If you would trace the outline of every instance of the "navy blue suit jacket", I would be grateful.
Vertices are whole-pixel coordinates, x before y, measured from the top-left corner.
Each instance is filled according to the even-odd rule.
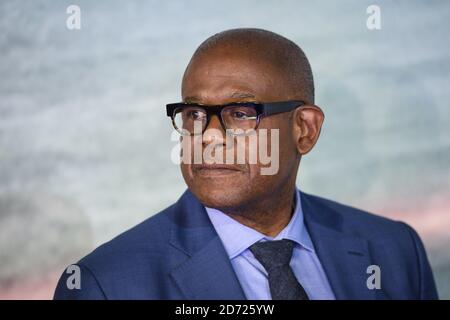
[[[77,263],[81,272],[81,288],[68,289],[67,280],[72,275],[64,272],[59,281],[54,298],[59,299],[246,299],[223,245],[199,200],[187,190],[176,203],[98,248]],[[423,245],[416,232],[406,224],[373,215],[335,202],[301,192],[301,202],[306,225],[334,293],[337,299],[437,299],[437,294],[433,277]],[[366,286],[369,275],[366,269],[372,264],[380,267],[381,289],[370,289]]]

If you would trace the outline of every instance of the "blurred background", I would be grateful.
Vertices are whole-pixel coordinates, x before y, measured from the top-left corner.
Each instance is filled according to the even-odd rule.
[[[259,27],[279,33],[300,45],[310,59],[316,83],[316,103],[323,108],[326,118],[320,139],[314,150],[302,159],[298,185],[302,190],[409,223],[419,232],[428,251],[441,298],[450,299],[450,90],[450,2],[443,1],[224,1],[101,1],[1,0],[0,5],[0,299],[51,298],[57,279],[65,266],[75,262],[100,244],[156,213],[177,200],[186,187],[178,168],[169,159],[175,143],[170,139],[172,127],[165,113],[165,103],[179,101],[181,76],[194,50],[206,38],[225,29],[240,27]],[[81,30],[68,29],[66,8],[74,3],[80,7]],[[367,29],[367,7],[373,3],[380,8],[381,30]]]

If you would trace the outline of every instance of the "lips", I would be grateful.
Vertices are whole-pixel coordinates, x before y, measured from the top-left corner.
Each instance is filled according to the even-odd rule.
[[[215,164],[195,164],[193,165],[192,166],[192,170],[195,174],[216,176],[219,175],[226,175],[231,174],[242,173],[243,171],[241,167],[235,165]]]

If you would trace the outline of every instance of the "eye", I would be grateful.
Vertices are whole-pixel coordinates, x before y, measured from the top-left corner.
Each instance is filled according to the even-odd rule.
[[[242,120],[246,120],[248,116],[244,111],[233,111],[232,113],[232,117],[236,119]]]
[[[187,110],[186,115],[189,118],[195,120],[202,120],[204,117],[205,116],[204,113],[199,110]]]

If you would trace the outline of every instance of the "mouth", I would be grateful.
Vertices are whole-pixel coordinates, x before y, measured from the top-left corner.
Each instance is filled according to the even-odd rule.
[[[240,168],[232,165],[212,164],[200,164],[196,165],[193,165],[192,168],[193,173],[202,176],[222,176],[234,174],[243,173],[243,170]]]

